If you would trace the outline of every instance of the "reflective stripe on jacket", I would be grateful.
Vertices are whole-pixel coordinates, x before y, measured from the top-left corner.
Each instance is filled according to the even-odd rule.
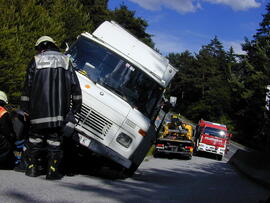
[[[23,111],[29,113],[31,125],[35,128],[42,129],[42,128],[61,127],[65,122],[65,118],[68,112],[79,113],[82,102],[80,85],[76,74],[69,61],[69,58],[65,55],[57,51],[46,51],[35,56],[28,68],[22,97],[21,95],[21,107]]]

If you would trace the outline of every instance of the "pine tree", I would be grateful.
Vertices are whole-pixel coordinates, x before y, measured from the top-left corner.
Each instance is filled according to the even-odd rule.
[[[267,89],[265,88],[269,85],[270,73],[270,41],[269,43],[270,35],[270,4],[268,4],[266,8],[266,14],[263,15],[263,19],[257,32],[252,40],[245,39],[245,43],[243,44],[243,48],[247,53],[247,54],[242,64],[243,73],[242,82],[244,86],[240,93],[241,98],[245,103],[245,107],[242,107],[241,112],[241,119],[239,119],[238,125],[244,130],[242,135],[245,139],[249,140],[254,143],[254,139],[263,143],[268,143],[267,148],[270,147],[269,121],[270,121],[268,114],[265,107],[266,103],[265,101],[266,93]]]
[[[89,16],[90,20],[93,25],[93,29],[96,29],[100,24],[106,20],[110,20],[110,12],[108,9],[108,0],[79,0],[82,4],[85,11]]]
[[[30,61],[34,54],[34,45],[36,40],[43,35],[50,35],[57,39],[61,34],[62,26],[61,22],[54,21],[43,7],[37,4],[35,0],[19,0],[9,1],[1,0],[0,3],[1,10],[0,15],[0,35],[1,39],[0,44],[0,54],[1,52],[0,67],[1,71],[0,78],[0,85],[2,90],[6,91],[10,98],[11,102],[18,103],[21,90],[21,86],[24,79],[24,76],[27,65]]]
[[[170,95],[178,97],[177,102],[175,109],[176,112],[181,112],[181,114],[186,115],[187,107],[194,102],[197,101],[196,95],[198,94],[198,89],[193,87],[195,87],[197,70],[195,64],[195,58],[189,51],[185,51],[182,53],[170,53],[167,57],[172,65],[179,70],[173,79],[172,82],[170,86]],[[190,120],[191,118],[192,120],[192,116],[188,116]]]
[[[225,121],[224,116],[229,120],[227,113],[230,109],[230,90],[228,87],[226,68],[226,54],[220,41],[216,37],[207,45],[202,47],[202,48],[196,56],[197,60],[196,66],[199,74],[194,86],[201,90],[197,96],[199,101],[193,105],[190,112],[194,114],[213,121],[220,122],[221,118]]]
[[[93,23],[91,22],[89,14],[86,12],[82,4],[77,0],[55,0],[49,5],[51,6],[47,6],[47,11],[50,13],[50,17],[54,19],[56,21],[63,23],[63,28],[64,28],[61,32],[61,37],[60,39],[60,35],[58,39],[63,43],[63,42],[72,43],[80,33],[85,32],[90,32],[90,34],[93,30]]]

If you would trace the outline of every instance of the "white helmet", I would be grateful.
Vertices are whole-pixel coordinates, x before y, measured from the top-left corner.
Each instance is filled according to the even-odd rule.
[[[51,37],[47,36],[44,36],[40,37],[37,41],[35,45],[37,47],[38,46],[43,42],[50,42],[54,44],[56,43]]]
[[[0,91],[0,100],[4,101],[7,105],[8,103],[8,99],[6,93],[2,91]]]

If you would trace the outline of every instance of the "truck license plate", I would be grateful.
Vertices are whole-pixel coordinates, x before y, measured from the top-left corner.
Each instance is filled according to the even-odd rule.
[[[82,144],[84,146],[88,147],[90,144],[91,140],[88,138],[84,136],[79,134],[79,140],[80,144]]]

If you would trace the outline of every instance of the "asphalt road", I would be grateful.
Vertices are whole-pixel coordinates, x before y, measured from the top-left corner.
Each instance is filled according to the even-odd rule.
[[[165,158],[150,158],[144,161],[136,173],[133,178],[129,178],[124,180],[111,180],[93,176],[78,175],[71,177],[65,176],[62,180],[56,181],[47,181],[43,175],[37,178],[28,177],[21,173],[9,170],[0,170],[0,203],[28,203],[32,202],[51,203],[70,203],[77,202],[81,203],[102,202],[110,203],[117,202],[187,202],[228,203],[234,202],[239,203],[245,203],[252,202],[257,203],[261,200],[265,200],[270,195],[270,191],[250,181],[233,169],[227,162],[239,146],[232,145],[230,151],[223,161],[218,161],[210,157],[200,157],[194,156],[192,160],[171,159]]]

